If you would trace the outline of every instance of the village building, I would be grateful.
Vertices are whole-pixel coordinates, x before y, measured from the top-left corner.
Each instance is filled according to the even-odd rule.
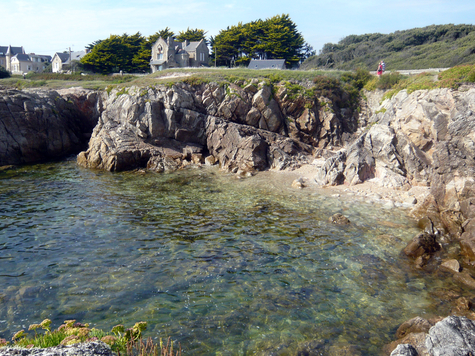
[[[152,73],[169,68],[180,67],[195,67],[208,66],[209,60],[209,50],[205,40],[194,42],[187,41],[183,42],[175,42],[174,38],[170,37],[166,40],[161,37],[152,45],[152,54],[150,62]]]
[[[0,46],[0,66],[4,67],[7,71],[11,72],[11,58],[16,55],[19,54],[25,54],[25,50],[21,47],[13,47],[9,45],[10,46]]]
[[[11,74],[25,74],[31,72],[42,73],[51,62],[51,56],[47,55],[37,55],[33,53],[29,54],[24,54],[20,53],[15,55],[11,57],[10,70]]]
[[[251,59],[251,60],[248,66],[248,69],[286,69],[285,63],[285,59],[279,59],[259,60]]]
[[[61,73],[68,70],[71,70],[71,63],[74,63],[75,61],[79,62],[88,52],[86,49],[82,51],[66,52],[64,53],[56,52],[53,57],[52,62],[52,73]]]

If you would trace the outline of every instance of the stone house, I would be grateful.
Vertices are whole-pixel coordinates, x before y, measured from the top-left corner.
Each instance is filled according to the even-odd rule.
[[[285,63],[285,59],[279,59],[261,60],[257,60],[251,59],[251,60],[248,66],[248,69],[286,69]]]
[[[19,54],[25,54],[25,50],[21,47],[13,47],[9,45],[10,46],[0,46],[0,66],[4,67],[7,71],[11,72],[11,58],[16,55]]]
[[[152,53],[150,62],[152,73],[169,68],[180,67],[193,67],[208,66],[209,58],[209,50],[205,40],[194,42],[187,41],[183,42],[175,42],[174,38],[170,37],[166,40],[161,37],[152,45]]]
[[[69,71],[71,62],[78,61],[88,53],[87,49],[82,51],[77,51],[64,53],[56,52],[53,57],[52,62],[52,73],[61,73],[66,69],[62,67],[66,65]]]
[[[33,72],[42,73],[51,62],[51,56],[47,55],[37,55],[33,53],[27,54],[20,53],[11,57],[10,70],[11,74],[24,74],[29,72]]]

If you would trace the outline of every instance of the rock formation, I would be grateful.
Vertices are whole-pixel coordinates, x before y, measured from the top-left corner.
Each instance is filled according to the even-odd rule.
[[[402,338],[396,342],[397,346],[390,346],[395,349],[389,355],[394,356],[462,356],[475,354],[475,322],[465,317],[454,316],[450,316],[434,324],[433,324],[419,317],[415,318],[410,321],[403,324],[398,330],[404,329],[405,332]]]
[[[0,348],[0,356],[72,356],[114,356],[115,354],[108,345],[100,341],[83,343],[66,346],[61,346],[46,348],[32,348],[28,349],[24,348]]]
[[[72,89],[60,91],[44,90],[6,90],[0,91],[0,165],[14,165],[39,162],[63,157],[77,152],[86,146],[93,128],[96,124],[101,110],[101,93],[80,89],[76,90]]]
[[[198,86],[192,86],[182,83],[167,87],[116,89],[111,92],[104,104],[105,108],[93,133],[88,150],[78,155],[78,163],[86,167],[118,171],[143,167],[159,171],[172,170],[189,163],[191,155],[212,156],[214,161],[220,164],[221,168],[230,171],[244,170],[251,171],[271,168],[282,169],[297,167],[313,154],[314,147],[340,143],[342,122],[354,119],[351,112],[327,108],[337,105],[327,98],[317,98],[290,100],[285,84],[275,86],[278,92],[274,95],[270,85],[253,80],[242,88],[236,84],[220,85],[214,83]]]
[[[474,144],[475,134],[475,86],[462,86],[457,90],[447,89],[421,90],[410,93],[404,90],[379,104],[372,96],[381,97],[381,93],[365,93],[369,99],[366,104],[365,115],[359,119],[366,124],[346,146],[327,159],[319,169],[315,179],[320,185],[357,184],[369,179],[377,180],[381,186],[399,189],[407,189],[411,186],[421,185],[430,187],[430,194],[425,201],[420,203],[418,215],[429,217],[435,226],[435,234],[446,233],[446,240],[457,239],[468,262],[475,264],[475,192],[474,188],[475,158]],[[415,260],[419,257],[426,260],[435,250],[423,257],[410,254]],[[424,261],[419,261],[419,265],[423,265]]]

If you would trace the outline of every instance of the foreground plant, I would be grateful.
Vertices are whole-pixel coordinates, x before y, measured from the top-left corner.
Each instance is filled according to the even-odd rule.
[[[126,329],[123,325],[115,325],[109,333],[95,328],[89,328],[89,324],[83,324],[74,320],[67,320],[55,330],[51,330],[51,320],[45,319],[39,324],[33,324],[29,326],[29,331],[33,330],[35,335],[29,335],[23,330],[18,331],[12,338],[13,346],[28,348],[36,347],[39,348],[44,348],[62,345],[71,345],[84,342],[102,341],[110,346],[118,355],[135,356],[177,356],[181,355],[181,344],[174,355],[173,342],[169,337],[165,346],[160,338],[160,346],[156,345],[150,337],[145,342],[141,336],[147,327],[147,322],[138,322],[131,328]],[[0,347],[8,346],[10,344],[4,339],[0,339]],[[38,333],[37,329],[43,329],[44,333]]]

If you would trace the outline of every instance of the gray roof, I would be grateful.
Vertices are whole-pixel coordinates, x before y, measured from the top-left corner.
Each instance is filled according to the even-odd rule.
[[[281,59],[261,60],[254,60],[252,59],[249,64],[248,69],[285,69],[285,59]]]
[[[16,58],[20,61],[31,61],[31,59],[29,55],[25,54],[17,54],[11,58]]]
[[[56,52],[55,55],[56,55],[60,58],[63,63],[69,60],[69,53],[64,53]]]
[[[76,52],[71,52],[71,60],[79,60],[86,55],[86,52],[84,51],[74,51]],[[56,52],[56,55],[61,59],[62,63],[69,63],[70,54],[68,53],[64,53]]]
[[[4,46],[0,46],[0,55],[5,56],[8,51],[9,47],[10,48],[10,52],[12,56],[16,54],[23,54],[24,52],[24,51],[23,47],[18,47]]]
[[[197,42],[190,42],[184,49],[185,51],[190,52],[196,51],[197,46],[199,45],[201,41]]]

